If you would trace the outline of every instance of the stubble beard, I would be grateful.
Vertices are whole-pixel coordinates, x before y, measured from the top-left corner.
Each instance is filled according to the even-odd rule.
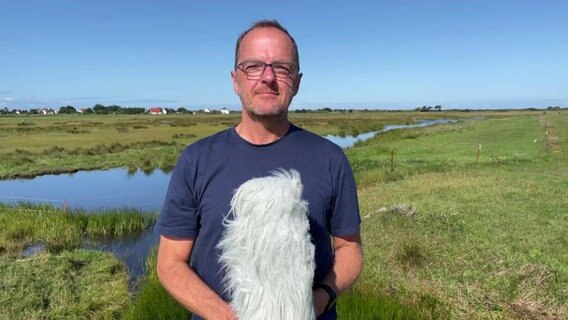
[[[244,108],[246,112],[250,118],[256,121],[277,120],[287,117],[287,107],[281,105],[277,107],[273,108],[269,110],[263,110],[263,108],[258,107],[250,105]]]

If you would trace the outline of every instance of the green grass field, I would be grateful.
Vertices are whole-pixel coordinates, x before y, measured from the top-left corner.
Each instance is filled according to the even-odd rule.
[[[109,253],[80,250],[64,251],[58,254],[42,253],[29,258],[14,260],[0,258],[0,320],[75,319],[120,319],[130,300],[126,268]]]
[[[378,166],[354,170],[362,186],[359,190],[363,221],[363,237],[366,255],[366,268],[360,283],[391,296],[407,306],[419,305],[426,298],[450,309],[448,319],[568,319],[568,274],[568,162],[566,138],[568,131],[568,113],[533,116],[525,115],[387,134],[347,151],[353,163],[371,161]],[[544,117],[554,135],[548,138],[542,125]],[[389,150],[394,150],[395,165],[392,173],[389,163]],[[477,146],[482,145],[478,164]],[[413,208],[416,216],[409,216]]]
[[[103,211],[95,213],[88,213],[81,211],[68,211],[48,205],[38,205],[22,203],[18,205],[0,205],[0,306],[0,320],[65,319],[120,319],[131,298],[128,286],[128,277],[126,267],[111,254],[80,249],[85,236],[118,236],[140,232],[155,224],[156,216],[129,209]],[[44,251],[32,256],[21,256],[22,250],[30,246],[40,244],[44,247]]]
[[[568,176],[568,112],[519,111],[515,112],[430,113],[398,112],[291,114],[295,123],[321,134],[376,130],[387,124],[404,123],[428,117],[461,119],[460,123],[386,132],[346,150],[357,180],[362,219],[362,234],[365,253],[365,269],[352,293],[343,296],[337,305],[342,319],[568,319]],[[183,118],[165,116],[161,118],[101,117],[101,137],[115,137],[109,141],[93,139],[92,144],[82,143],[62,145],[67,150],[119,143],[128,147],[116,152],[116,159],[110,154],[103,155],[102,165],[130,167],[135,161],[127,157],[134,154],[142,158],[160,148],[173,160],[184,144],[238,122],[235,116],[210,118],[188,126],[175,127],[159,124],[135,124],[148,127],[148,133],[126,139],[126,134],[138,134],[133,125],[121,134],[116,128],[117,123],[139,123],[143,121],[190,121]],[[135,299],[121,307],[120,316],[129,319],[154,319],[156,314],[163,315],[162,319],[174,319],[186,313],[161,288],[153,271],[142,282]],[[29,133],[14,137],[22,144],[6,148],[1,142],[0,156],[13,155],[19,150],[36,154],[53,147],[44,140],[39,146],[26,145]],[[18,120],[0,118],[0,140],[14,135]],[[13,239],[27,239],[26,219],[20,227],[1,228],[0,241],[11,231]],[[0,168],[0,176],[4,178],[18,174],[19,166],[12,164]],[[156,140],[153,147],[138,147],[136,143]],[[41,120],[29,118],[38,127],[50,127]],[[65,240],[67,228],[52,232]],[[27,169],[30,174],[38,173],[36,164],[31,163]],[[101,305],[100,314],[116,307]],[[170,131],[159,138],[152,131]],[[164,146],[175,136],[176,145]],[[15,248],[18,241],[3,241]],[[51,120],[60,122],[71,121],[62,117]],[[61,159],[61,164],[68,156],[61,152]],[[8,256],[5,251],[0,258]]]
[[[62,115],[44,116],[36,115],[0,117],[0,168],[0,179],[29,178],[39,175],[121,167],[125,167],[133,171],[137,169],[150,170],[157,168],[167,171],[172,169],[183,147],[203,137],[237,124],[240,118],[239,114],[226,115]],[[459,112],[433,112],[429,113],[407,112],[335,112],[327,113],[315,112],[313,113],[291,113],[291,120],[298,125],[320,134],[354,134],[381,129],[385,124],[400,124],[411,123],[416,119],[439,118],[465,118],[474,116],[479,113]],[[485,115],[491,117],[501,117],[509,112],[494,112]]]

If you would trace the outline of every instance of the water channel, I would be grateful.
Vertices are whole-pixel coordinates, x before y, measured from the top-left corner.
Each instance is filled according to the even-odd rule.
[[[132,207],[148,212],[159,212],[165,195],[170,174],[157,169],[150,173],[141,171],[130,173],[125,169],[121,168],[101,171],[86,171],[70,174],[50,175],[40,176],[33,179],[0,181],[0,202],[15,204],[19,202],[50,203],[57,207],[80,208],[90,211],[108,208]],[[150,248],[157,243],[158,237],[149,229],[141,234],[118,238],[94,239],[85,239],[84,247],[91,248],[113,253],[126,264],[129,270],[132,282],[145,273],[145,262]],[[382,132],[398,129],[428,126],[432,125],[456,122],[457,120],[440,119],[436,120],[422,120],[410,125],[389,125],[378,131],[363,133],[356,136],[339,136],[329,135],[324,137],[343,148],[349,148],[359,141],[367,140]],[[40,244],[26,249],[24,254],[32,254],[42,249]]]
[[[432,120],[418,120],[415,124],[403,125],[389,125],[385,126],[382,130],[363,133],[356,136],[349,135],[345,136],[329,135],[323,137],[333,142],[338,145],[344,149],[352,147],[358,142],[367,140],[373,138],[375,135],[389,131],[399,129],[422,127],[431,126],[431,125],[453,123],[457,122],[457,120],[451,119],[436,119]]]

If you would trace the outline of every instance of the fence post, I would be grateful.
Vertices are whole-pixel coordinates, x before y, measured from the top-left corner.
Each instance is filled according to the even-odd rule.
[[[391,168],[390,172],[391,170],[391,174],[394,170],[394,150],[391,150],[391,159],[390,164]]]
[[[478,145],[477,153],[476,164],[480,163],[479,162],[480,154],[481,147],[481,144]]]

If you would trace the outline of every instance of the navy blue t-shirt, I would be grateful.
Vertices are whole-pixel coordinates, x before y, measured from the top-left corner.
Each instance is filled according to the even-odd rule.
[[[300,174],[304,188],[302,198],[308,202],[310,232],[315,249],[316,268],[314,278],[314,283],[320,282],[330,269],[334,258],[330,235],[335,236],[344,236],[360,232],[360,218],[356,188],[352,172],[346,156],[341,148],[324,138],[292,125],[287,134],[275,142],[264,145],[254,145],[241,138],[233,127],[189,145],[181,155],[171,177],[163,207],[156,226],[156,231],[161,235],[179,238],[195,238],[191,259],[191,266],[204,282],[225,300],[229,300],[222,287],[224,273],[218,259],[221,253],[216,247],[223,234],[223,220],[230,211],[230,201],[236,189],[242,184],[250,179],[271,175],[272,171],[279,169],[296,169]],[[317,319],[336,319],[336,309]]]

